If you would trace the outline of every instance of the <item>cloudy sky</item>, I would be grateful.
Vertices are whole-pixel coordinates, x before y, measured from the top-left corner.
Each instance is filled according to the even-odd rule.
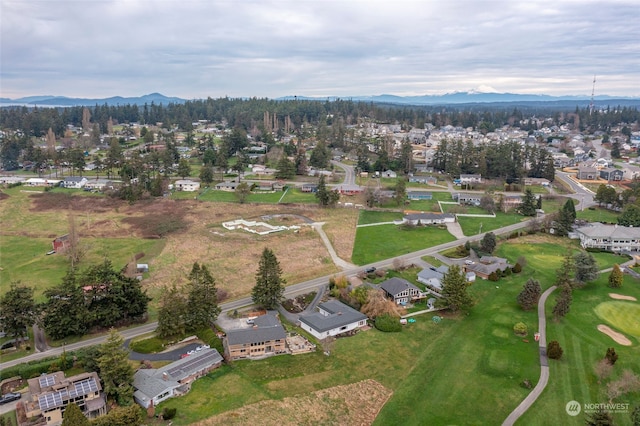
[[[597,75],[596,94],[640,96],[640,0],[571,1],[505,0],[384,0],[176,0],[86,0],[66,1],[44,0],[0,0],[0,96],[14,98],[32,95],[54,95],[81,97],[137,96],[154,92],[190,99],[212,97],[349,96],[387,94],[404,95],[438,94],[470,90],[559,95],[591,95],[593,76]]]

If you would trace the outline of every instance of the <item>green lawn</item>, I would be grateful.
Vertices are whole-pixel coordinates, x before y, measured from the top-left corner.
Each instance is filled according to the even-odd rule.
[[[352,262],[358,265],[362,265],[397,256],[455,240],[453,236],[445,229],[434,227],[422,227],[406,228],[395,225],[378,225],[380,226],[361,227],[356,230],[356,235],[352,257]]]
[[[286,193],[282,199],[281,203],[309,203],[313,204],[318,203],[314,193],[306,193],[294,188],[290,188]]]
[[[238,203],[238,199],[235,192],[226,191],[209,189],[210,190],[203,191],[198,195],[198,199],[202,201],[227,202],[231,202]],[[284,193],[279,191],[277,192],[265,192],[267,193],[253,192],[248,195],[246,202],[249,203],[269,203],[274,204],[278,202]],[[194,193],[185,193],[191,196],[187,198],[193,197]],[[172,196],[173,197],[181,193],[173,193]]]
[[[391,222],[397,220],[401,220],[404,214],[400,212],[380,211],[361,210],[359,214],[358,225],[371,224],[376,223]]]
[[[612,223],[617,224],[618,218],[621,213],[617,212],[598,207],[594,207],[592,211],[590,208],[583,210],[576,210],[577,218],[591,222],[595,222]]]
[[[5,294],[11,281],[19,281],[34,288],[36,299],[40,301],[44,290],[60,283],[68,268],[69,262],[63,254],[45,255],[52,247],[50,238],[32,238],[4,236],[0,239],[0,251],[2,255],[0,259],[0,294]],[[159,253],[164,245],[164,240],[155,240],[135,238],[82,238],[81,243],[87,250],[85,257],[80,264],[80,268],[100,262],[106,257],[110,259],[116,269],[123,267],[137,253],[146,253],[140,262],[145,262]]]
[[[462,216],[458,217],[458,221],[462,229],[465,236],[470,236],[488,232],[510,225],[518,223],[522,221],[530,219],[514,212],[505,213],[501,212],[496,212],[496,218],[486,217],[470,217]]]

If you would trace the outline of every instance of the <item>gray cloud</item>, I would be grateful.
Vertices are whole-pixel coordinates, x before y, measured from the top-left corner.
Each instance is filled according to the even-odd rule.
[[[598,75],[597,93],[615,95],[640,95],[640,7],[636,1],[491,1],[465,0],[436,1],[308,0],[235,1],[165,0],[63,1],[3,0],[0,5],[0,96],[11,97],[40,94],[92,97],[119,95],[135,96],[156,91],[186,98],[229,96],[262,96],[275,97],[292,94],[314,96],[343,96],[388,93],[402,95],[436,94],[488,86],[503,92],[589,95],[594,74]]]

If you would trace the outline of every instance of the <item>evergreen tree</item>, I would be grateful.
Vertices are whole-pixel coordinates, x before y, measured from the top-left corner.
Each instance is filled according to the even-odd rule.
[[[83,414],[80,408],[74,403],[71,403],[67,405],[63,414],[63,419],[62,426],[88,426],[91,424],[87,417]]]
[[[542,292],[541,287],[539,281],[532,278],[529,278],[523,287],[523,289],[517,297],[517,302],[524,310],[528,310],[534,308],[537,304],[539,300],[540,296]]]
[[[48,336],[54,339],[60,339],[72,335],[83,335],[87,330],[89,323],[89,312],[86,305],[82,287],[78,284],[75,270],[70,269],[63,279],[62,283],[47,290],[43,293],[47,299],[41,309],[44,314],[42,319],[44,328]]]
[[[612,348],[608,348],[606,353],[605,358],[610,365],[614,365],[618,359],[618,354],[616,353],[615,348],[611,347]]]
[[[622,287],[623,279],[623,275],[622,271],[619,266],[620,265],[615,264],[613,267],[612,271],[609,276],[608,281],[608,286],[612,288],[618,288]]]
[[[283,155],[279,161],[277,165],[277,171],[275,175],[276,179],[292,179],[295,175],[296,172],[295,165],[291,160],[289,160],[287,156]]]
[[[496,235],[491,232],[489,232],[484,235],[481,241],[481,250],[491,254],[495,249],[497,245]]]
[[[330,152],[328,148],[324,142],[320,141],[312,151],[311,156],[310,154],[309,164],[313,167],[320,169],[324,169],[328,167],[330,158]]]
[[[526,189],[525,194],[522,200],[522,204],[519,207],[519,213],[525,216],[535,216],[536,212],[536,199],[534,193],[530,189]]]
[[[295,164],[295,173],[298,175],[306,175],[307,173],[308,164],[305,148],[299,147],[296,153]]]
[[[405,177],[401,177],[397,179],[394,193],[394,197],[397,205],[399,205],[405,201],[407,195],[406,192],[406,182],[404,178]]]
[[[340,196],[338,192],[331,190],[326,186],[325,179],[324,175],[321,175],[319,181],[315,195],[318,202],[321,207],[334,207],[338,201]]]
[[[594,257],[589,253],[582,251],[577,253],[574,257],[575,267],[575,279],[578,284],[583,285],[588,282],[595,280],[598,276],[598,270],[596,261]]]
[[[460,268],[458,265],[451,265],[448,270],[444,275],[442,281],[442,293],[444,304],[454,312],[468,309],[474,305],[473,299],[467,294],[467,284],[464,272]]]
[[[618,224],[622,226],[627,226],[640,227],[640,206],[633,204],[626,204],[621,214],[618,218]]]
[[[187,304],[187,300],[180,290],[178,290],[174,284],[171,289],[165,289],[160,299],[160,306],[158,310],[158,325],[156,333],[160,338],[179,337],[186,334],[186,319],[189,308]]]
[[[133,399],[133,379],[134,371],[128,361],[129,351],[123,345],[124,339],[116,330],[112,328],[106,341],[100,347],[100,355],[98,359],[98,364],[100,368],[100,376],[103,382],[103,388],[106,395],[115,399],[119,405],[130,405]]]
[[[553,340],[548,343],[547,348],[547,354],[550,359],[557,359],[555,360],[561,359],[563,352],[562,348],[561,347],[557,341]]]
[[[213,169],[210,165],[206,164],[201,168],[200,172],[199,177],[202,183],[207,184],[207,185],[212,183],[214,179],[214,174]]]
[[[251,187],[245,182],[241,182],[241,183],[237,185],[235,191],[235,195],[238,200],[240,204],[244,204],[246,201],[251,192]]]
[[[633,426],[640,426],[640,406],[636,406],[631,413],[631,417],[632,423]]]
[[[260,259],[258,271],[256,275],[256,284],[253,288],[252,293],[252,299],[254,303],[261,306],[266,309],[274,309],[280,301],[284,292],[285,280],[281,278],[282,272],[280,265],[274,253],[270,249],[265,248]]]
[[[569,312],[572,299],[572,291],[570,285],[564,285],[560,287],[560,293],[556,300],[556,304],[552,311],[555,319],[558,320],[563,317]]]
[[[188,160],[184,158],[182,158],[179,160],[177,172],[178,176],[180,176],[184,179],[189,176],[191,175],[191,167]]]
[[[117,407],[109,411],[108,415],[100,416],[92,421],[92,426],[136,426],[145,424],[143,410],[136,404],[126,407]]]
[[[19,282],[12,282],[9,289],[0,299],[0,329],[4,331],[9,335],[17,339],[16,345],[20,346],[21,339],[27,335],[27,331],[36,321],[38,315],[33,296],[33,288],[23,285]]]
[[[208,327],[212,327],[221,310],[218,305],[217,292],[214,279],[205,265],[200,265],[195,262],[189,275],[189,285],[187,319],[187,329],[193,331]]]

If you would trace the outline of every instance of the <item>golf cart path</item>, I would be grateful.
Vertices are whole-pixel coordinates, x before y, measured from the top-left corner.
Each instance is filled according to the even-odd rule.
[[[548,383],[549,375],[548,359],[546,349],[546,327],[545,304],[547,298],[558,286],[552,286],[543,293],[540,298],[538,304],[538,317],[539,321],[538,330],[540,334],[539,341],[539,350],[541,370],[539,381],[531,392],[510,414],[502,424],[502,426],[511,426],[517,421],[520,416],[526,412],[537,399],[543,391]]]

